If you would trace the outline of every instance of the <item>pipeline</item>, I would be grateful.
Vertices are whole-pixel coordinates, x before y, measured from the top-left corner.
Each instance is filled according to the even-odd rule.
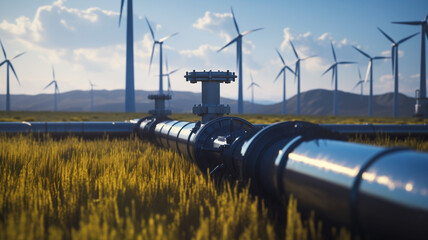
[[[138,134],[143,140],[151,142],[161,147],[172,149],[197,164],[202,172],[210,170],[212,175],[232,177],[244,182],[251,179],[252,189],[259,194],[282,201],[292,195],[297,198],[301,207],[314,210],[323,219],[357,230],[360,234],[380,237],[412,239],[420,239],[428,237],[428,155],[403,148],[384,148],[346,142],[336,134],[318,125],[302,122],[283,122],[267,126],[260,130],[245,120],[233,117],[221,117],[204,124],[172,120],[161,120],[150,117],[140,120],[137,128]]]
[[[202,82],[202,105],[194,105],[193,112],[201,116],[203,121],[191,122],[173,120],[161,114],[168,111],[159,111],[153,116],[143,118],[138,121],[124,124],[103,123],[106,127],[95,130],[85,123],[30,123],[24,131],[68,133],[73,129],[79,134],[100,134],[108,131],[129,134],[133,131],[144,141],[149,141],[158,146],[174,150],[196,164],[203,173],[208,172],[216,178],[232,179],[244,182],[250,181],[252,192],[285,204],[290,195],[297,198],[302,209],[315,210],[318,217],[334,224],[347,227],[362,238],[425,239],[428,234],[428,154],[401,148],[385,148],[346,142],[341,132],[346,135],[352,132],[387,132],[386,128],[380,129],[374,125],[356,125],[352,127],[341,125],[320,125],[303,122],[284,122],[268,125],[254,125],[243,119],[235,117],[222,117],[230,112],[230,107],[219,104],[219,84],[232,82],[236,76],[229,72],[194,72],[186,73],[185,78],[192,83]],[[15,125],[0,125],[0,131],[22,128],[19,122]],[[388,126],[389,131],[406,134],[402,127]],[[420,132],[427,131],[426,126],[417,126],[411,131]]]
[[[320,218],[337,225],[348,227],[354,233],[364,238],[425,239],[428,235],[428,154],[401,148],[385,148],[346,142],[343,136],[319,125],[305,122],[282,122],[265,126],[255,126],[245,120],[235,117],[224,117],[217,98],[207,101],[202,90],[203,104],[194,107],[193,112],[203,117],[202,121],[194,122],[178,121],[166,118],[147,117],[140,120],[135,129],[139,137],[144,141],[149,141],[161,147],[174,150],[196,164],[203,173],[208,172],[216,178],[235,179],[245,183],[250,180],[252,192],[283,203],[292,195],[298,199],[301,209],[314,209]],[[211,84],[221,82],[221,77],[214,78],[211,72],[194,72],[186,73],[185,79],[193,83],[201,81],[203,85],[207,82]],[[209,109],[204,112],[209,114],[209,119],[199,109]]]
[[[61,137],[72,135],[88,138],[102,137],[106,135],[110,137],[128,137],[135,132],[135,128],[137,128],[137,123],[139,119],[133,119],[133,120],[121,122],[110,122],[106,121],[92,122],[90,121],[76,122],[0,122],[0,133],[10,134],[9,135],[26,133],[37,134],[42,134],[47,133],[52,136]],[[388,136],[392,138],[404,139],[409,137],[423,139],[428,139],[428,124],[339,124],[318,124],[320,126],[348,137],[362,136],[366,138],[373,138],[379,136]],[[255,127],[260,129],[269,126],[268,124],[254,124]]]

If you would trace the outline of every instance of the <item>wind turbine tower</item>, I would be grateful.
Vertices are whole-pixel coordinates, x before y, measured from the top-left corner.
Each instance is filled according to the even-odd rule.
[[[360,100],[362,99],[363,95],[363,91],[364,79],[362,79],[360,70],[358,67],[358,73],[359,79],[357,83],[356,84],[353,89],[354,89],[360,85],[361,91],[360,96]]]
[[[292,47],[294,53],[296,57],[295,68],[295,80],[297,77],[297,105],[296,114],[299,115],[300,115],[301,111],[300,96],[300,62],[310,58],[314,57],[316,56],[312,56],[301,59],[297,53],[293,44],[291,40],[290,39],[290,43]]]
[[[338,114],[338,109],[337,105],[338,99],[338,65],[354,64],[355,62],[346,61],[342,61],[338,62],[336,56],[334,48],[333,43],[331,43],[331,47],[334,60],[334,62],[322,75],[326,74],[328,72],[331,70],[332,72],[332,81],[331,79],[332,85],[334,82],[335,88],[333,102],[333,112],[334,116],[337,116]]]
[[[282,56],[278,50],[277,48],[276,50],[281,60],[281,61],[283,64],[283,66],[274,81],[274,82],[277,81],[277,80],[282,73],[283,75],[283,99],[282,110],[282,114],[286,115],[286,70],[288,70],[292,73],[295,74],[295,72],[288,66],[286,64],[283,57]]]
[[[91,85],[90,95],[91,103],[90,107],[90,111],[93,112],[94,110],[94,98],[93,87],[97,85],[93,84],[89,79],[90,87]]]
[[[397,24],[412,25],[416,26],[421,25],[421,54],[420,77],[420,85],[419,94],[416,105],[415,110],[415,116],[421,116],[428,117],[428,99],[426,93],[426,48],[425,46],[426,42],[425,38],[428,37],[428,14],[423,21],[412,21],[394,22],[391,23]]]
[[[389,57],[378,56],[372,57],[366,53],[359,49],[354,46],[353,47],[353,48],[363,55],[369,59],[369,62],[366,74],[365,81],[366,83],[367,81],[368,75],[370,75],[370,86],[369,105],[369,110],[368,112],[369,116],[373,116],[373,60],[377,60],[389,58]]]
[[[153,29],[152,28],[150,24],[148,19],[146,17],[146,21],[148,25],[153,41],[153,45],[151,55],[149,68],[149,72],[150,72],[151,66],[153,59],[154,52],[156,44],[160,45],[159,46],[159,90],[158,94],[154,95],[149,95],[149,99],[155,100],[155,109],[150,111],[151,114],[158,116],[165,116],[170,114],[172,112],[169,110],[165,110],[165,100],[169,100],[171,99],[171,95],[163,93],[163,61],[162,57],[163,57],[162,47],[164,42],[168,39],[178,34],[179,33],[175,33],[163,38],[159,40],[156,40]]]
[[[392,65],[392,70],[394,77],[394,114],[393,112],[394,117],[398,117],[398,100],[399,86],[398,59],[399,59],[398,52],[398,48],[400,44],[408,40],[413,37],[420,33],[416,33],[400,40],[397,42],[395,41],[381,29],[378,26],[378,30],[392,43],[391,55]]]
[[[241,114],[243,113],[243,81],[242,60],[242,37],[252,32],[254,32],[262,29],[264,28],[259,28],[240,33],[238,25],[232,8],[231,9],[232,15],[234,23],[238,36],[237,36],[232,40],[220,49],[217,52],[221,51],[233,43],[236,42],[237,50],[237,58],[236,63],[237,61],[238,75],[238,113]]]
[[[126,33],[127,31],[126,44],[126,74],[125,97],[125,112],[135,112],[135,98],[134,75],[134,52],[133,45],[134,47],[133,30],[133,6],[132,4],[133,0],[127,0],[127,26]],[[125,0],[121,0],[121,4],[119,22],[120,27],[122,17],[122,13],[124,5]]]
[[[59,90],[56,78],[55,77],[54,67],[52,65],[52,69],[53,79],[44,89],[45,89],[52,85],[53,83],[54,87],[54,110],[56,113],[57,109],[57,94],[59,94]]]
[[[4,64],[6,64],[7,79],[6,94],[6,111],[10,111],[10,88],[9,73],[9,69],[11,69],[19,85],[20,85],[20,82],[17,75],[11,62],[12,61],[17,58],[24,54],[26,52],[21,53],[17,55],[11,59],[8,59],[7,56],[6,52],[2,43],[0,39],[0,43],[4,56],[5,60],[4,61],[0,63],[0,67]]]
[[[260,86],[256,83],[254,82],[252,74],[250,73],[251,80],[251,84],[249,85],[248,89],[251,88],[252,92],[252,108],[251,113],[255,114],[254,113],[254,87],[259,87],[260,89]]]
[[[166,76],[168,81],[167,90],[167,95],[171,95],[172,97],[172,91],[171,86],[170,75],[171,75],[179,70],[180,69],[176,69],[170,72],[169,73],[168,66],[168,61],[166,56],[165,61],[166,72],[168,72],[163,75]],[[170,102],[172,101],[169,101],[168,104],[168,108],[170,108]]]

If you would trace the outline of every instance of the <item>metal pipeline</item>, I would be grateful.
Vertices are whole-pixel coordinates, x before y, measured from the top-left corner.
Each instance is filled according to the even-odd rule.
[[[0,133],[11,134],[29,133],[34,134],[43,134],[47,133],[54,137],[62,137],[70,135],[74,135],[87,138],[100,137],[107,135],[110,137],[128,137],[134,132],[135,122],[0,122]]]
[[[332,223],[346,226],[355,231],[361,236],[415,239],[425,239],[428,234],[428,155],[403,148],[385,148],[345,142],[342,137],[321,126],[304,122],[283,122],[259,128],[242,119],[233,117],[221,117],[203,124],[178,121],[157,119],[153,117],[146,117],[139,122],[136,129],[140,137],[162,147],[173,149],[197,164],[203,173],[209,170],[212,175],[233,178],[243,181],[251,180],[252,191],[267,197],[284,201],[291,195],[295,196],[302,208],[315,210],[318,216]]]
[[[47,133],[58,136],[66,136],[70,134],[78,135],[84,137],[101,137],[105,135],[109,135],[109,137],[125,137],[130,136],[133,132],[139,119],[123,122],[91,122],[87,121],[83,122],[0,122],[0,133],[14,134],[25,133]],[[396,124],[398,125],[390,124],[319,124],[319,125],[332,131],[337,132],[345,136],[351,136],[359,135],[371,138],[381,135],[386,135],[395,138],[399,138],[416,137],[424,139],[428,138],[428,124]],[[269,126],[268,124],[254,124],[255,127],[262,128]]]

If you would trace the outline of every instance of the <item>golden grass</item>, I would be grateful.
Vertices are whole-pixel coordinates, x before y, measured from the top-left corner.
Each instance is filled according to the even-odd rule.
[[[220,191],[214,185],[214,181],[199,172],[195,165],[188,162],[176,154],[165,150],[160,150],[135,138],[127,140],[104,140],[86,141],[74,137],[56,141],[49,138],[39,140],[25,136],[8,137],[0,136],[0,165],[0,239],[275,239],[274,225],[268,217],[266,208],[260,206],[257,198],[251,198],[247,187],[239,192],[237,188],[225,183]]]

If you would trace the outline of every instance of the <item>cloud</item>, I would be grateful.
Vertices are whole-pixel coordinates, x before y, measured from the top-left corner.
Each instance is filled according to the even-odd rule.
[[[204,45],[200,45],[197,49],[191,49],[183,50],[179,51],[180,54],[187,57],[206,57],[208,53],[215,53],[219,48],[218,46],[214,46],[207,44],[202,44]]]
[[[391,55],[391,50],[384,50],[386,51],[382,51],[381,54],[383,56],[390,57]],[[398,54],[399,58],[402,58],[404,55],[404,51],[400,50],[398,50]]]
[[[416,74],[414,74],[410,76],[410,78],[415,79],[419,79],[420,78],[420,74],[418,73]]]
[[[196,20],[196,22],[192,25],[194,28],[202,30],[215,31],[221,30],[224,24],[228,18],[232,19],[232,14],[230,13],[213,13],[209,11],[206,11],[203,17]]]
[[[40,45],[48,48],[89,47],[98,47],[101,38],[104,44],[115,44],[120,39],[112,33],[112,26],[117,27],[117,21],[118,13],[101,9],[96,7],[85,9],[70,8],[64,5],[65,1],[58,0],[49,5],[42,6],[38,8],[34,17],[32,20],[27,17],[23,16],[18,17],[14,22],[10,22],[3,20],[0,24],[0,33],[8,38],[15,40],[19,38],[36,42]]]
[[[385,75],[381,75],[379,78],[379,81],[382,83],[388,82],[393,80],[393,75],[391,74],[383,74]]]

